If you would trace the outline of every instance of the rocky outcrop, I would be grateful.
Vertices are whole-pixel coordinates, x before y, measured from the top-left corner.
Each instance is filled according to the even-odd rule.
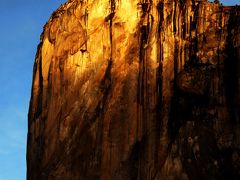
[[[240,7],[225,7],[205,1],[189,0],[119,0],[115,1],[111,0],[71,0],[53,13],[50,19],[44,28],[34,64],[32,94],[29,112],[28,145],[27,150],[28,179],[100,179],[104,180],[137,179],[149,180],[156,179],[240,179],[240,94]]]

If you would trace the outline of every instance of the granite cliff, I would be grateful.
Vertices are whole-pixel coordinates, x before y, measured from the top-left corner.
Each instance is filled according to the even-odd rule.
[[[28,180],[45,179],[70,180],[118,180],[127,179],[132,180],[175,179],[179,180],[222,179],[240,179],[240,13],[240,7],[226,7],[203,0],[70,0],[54,12],[44,28],[36,55],[33,73],[32,93],[29,111],[27,155],[27,176]]]

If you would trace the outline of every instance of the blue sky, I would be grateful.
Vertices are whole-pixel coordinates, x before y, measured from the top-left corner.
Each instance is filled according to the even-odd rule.
[[[220,0],[220,2],[224,5],[234,5],[238,4],[239,5],[240,4],[240,0]],[[212,2],[215,0],[208,0]]]
[[[0,64],[0,134],[0,180],[24,180],[26,172],[26,146],[27,124],[27,116],[30,97],[32,76],[32,69],[37,46],[39,42],[39,38],[42,31],[43,26],[50,16],[53,11],[67,0],[0,0]],[[240,3],[240,0],[226,0],[221,2],[228,5]]]
[[[27,116],[30,96],[32,76],[32,69],[37,46],[39,42],[39,38],[42,31],[43,26],[50,16],[51,14],[60,4],[65,2],[65,0],[0,0],[0,82],[1,87],[0,90],[0,180],[25,180],[26,164],[26,146],[27,124]]]

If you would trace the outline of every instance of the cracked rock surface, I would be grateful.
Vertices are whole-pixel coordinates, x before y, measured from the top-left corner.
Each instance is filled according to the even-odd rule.
[[[44,28],[38,48],[33,71],[32,93],[28,117],[27,176],[29,180],[47,179],[60,180],[165,180],[240,179],[240,16],[240,6],[226,7],[203,0],[69,0],[53,13]]]

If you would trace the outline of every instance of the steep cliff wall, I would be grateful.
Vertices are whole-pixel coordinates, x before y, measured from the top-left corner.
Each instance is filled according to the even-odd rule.
[[[32,91],[29,113],[29,123],[27,157],[28,171],[28,179],[100,179],[104,180],[131,179],[221,179],[238,179],[240,175],[240,95],[240,11],[239,7],[223,7],[206,1],[188,0],[82,0],[71,0],[53,13],[42,34],[35,60]]]

